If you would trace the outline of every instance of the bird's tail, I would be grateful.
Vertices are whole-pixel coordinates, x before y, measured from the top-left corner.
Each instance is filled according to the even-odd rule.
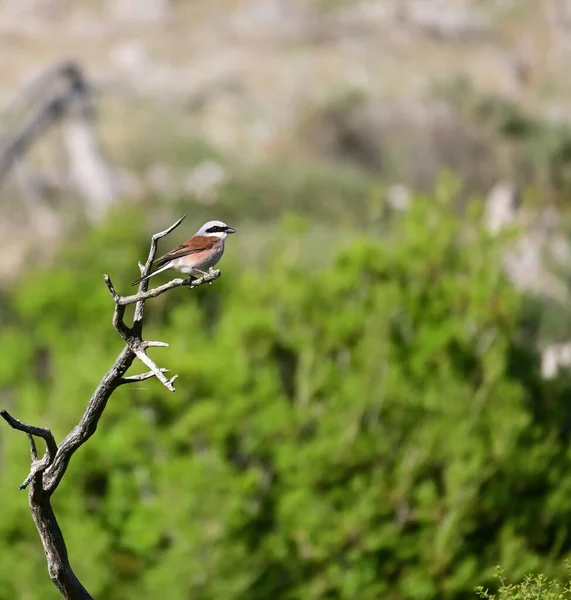
[[[145,276],[138,279],[131,284],[133,286],[138,284],[149,279],[151,277],[170,268],[171,267],[170,262],[165,265],[151,273]]]

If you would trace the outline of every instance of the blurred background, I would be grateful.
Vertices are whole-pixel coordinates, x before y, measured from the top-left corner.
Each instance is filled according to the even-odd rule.
[[[51,428],[59,442],[78,421],[93,390],[123,345],[111,325],[112,303],[100,276],[108,272],[120,293],[127,293],[147,252],[149,236],[187,213],[184,224],[159,245],[160,253],[187,239],[207,219],[223,219],[239,232],[228,240],[220,281],[196,290],[177,289],[149,303],[145,337],[170,343],[152,357],[179,377],[174,395],[152,380],[116,390],[94,438],[75,455],[53,502],[77,576],[99,600],[146,598],[223,600],[310,599],[458,600],[475,597],[475,586],[495,588],[494,567],[500,564],[513,582],[532,572],[562,578],[571,552],[571,378],[571,209],[571,1],[557,0],[4,0],[0,1],[0,405],[24,421]],[[24,495],[16,491],[30,467],[26,439],[5,426],[0,428],[0,599],[34,600],[57,598]]]

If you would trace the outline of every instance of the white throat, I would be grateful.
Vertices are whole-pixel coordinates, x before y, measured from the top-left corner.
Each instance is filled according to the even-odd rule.
[[[225,232],[217,232],[213,233],[210,233],[202,234],[208,237],[215,237],[223,241],[227,238],[228,234]]]

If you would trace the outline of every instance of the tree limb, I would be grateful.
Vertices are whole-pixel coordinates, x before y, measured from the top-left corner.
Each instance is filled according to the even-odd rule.
[[[117,300],[118,306],[124,307],[128,305],[154,298],[168,291],[177,287],[186,286],[192,288],[198,287],[203,284],[210,283],[220,277],[220,271],[213,269],[205,275],[196,279],[184,279],[178,278],[156,288],[146,291],[140,291],[136,294],[128,296],[118,297]],[[141,283],[148,283],[146,281]]]
[[[72,456],[94,434],[111,394],[121,385],[156,378],[170,391],[175,391],[173,384],[178,375],[168,378],[164,375],[167,369],[159,368],[146,352],[148,348],[169,346],[165,342],[143,340],[142,336],[145,301],[156,297],[169,290],[185,285],[193,288],[213,281],[220,276],[220,271],[211,271],[199,279],[189,280],[176,279],[160,287],[147,291],[148,280],[140,282],[138,294],[124,297],[117,293],[109,277],[104,274],[104,280],[114,301],[113,326],[125,341],[125,346],[98,385],[88,403],[85,411],[79,422],[58,445],[49,429],[26,424],[13,417],[5,410],[0,410],[0,416],[14,429],[26,433],[29,438],[32,463],[29,475],[18,489],[29,487],[29,503],[33,518],[45,550],[50,577],[64,598],[68,600],[91,600],[91,596],[76,577],[70,565],[65,542],[51,505],[50,500],[66,471]],[[170,233],[183,221],[183,217],[169,228],[152,236],[149,254],[145,265],[139,265],[142,277],[149,275],[156,253],[158,240]],[[129,377],[124,376],[137,356],[150,371]],[[136,304],[132,327],[124,323],[125,309],[129,304]],[[38,460],[34,437],[43,438],[46,444],[44,456]]]
[[[51,431],[47,428],[42,428],[29,425],[23,423],[9,414],[6,410],[0,410],[0,416],[14,429],[27,433],[30,443],[32,462],[32,467],[30,473],[24,482],[19,486],[19,490],[25,489],[35,475],[43,473],[48,466],[52,463],[57,451],[57,445]],[[33,435],[43,438],[46,443],[46,451],[44,456],[39,462],[37,459],[37,451]]]
[[[140,382],[150,379],[156,376],[153,371],[148,371],[140,374],[122,378],[120,383],[121,385]],[[168,372],[168,369],[162,368],[158,370],[163,373]]]

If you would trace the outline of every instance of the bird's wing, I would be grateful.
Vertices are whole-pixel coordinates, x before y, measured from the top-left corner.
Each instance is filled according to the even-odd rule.
[[[188,255],[210,250],[221,240],[213,236],[201,236],[195,235],[182,244],[155,260],[155,264],[159,267],[167,263],[172,260],[183,257]]]

